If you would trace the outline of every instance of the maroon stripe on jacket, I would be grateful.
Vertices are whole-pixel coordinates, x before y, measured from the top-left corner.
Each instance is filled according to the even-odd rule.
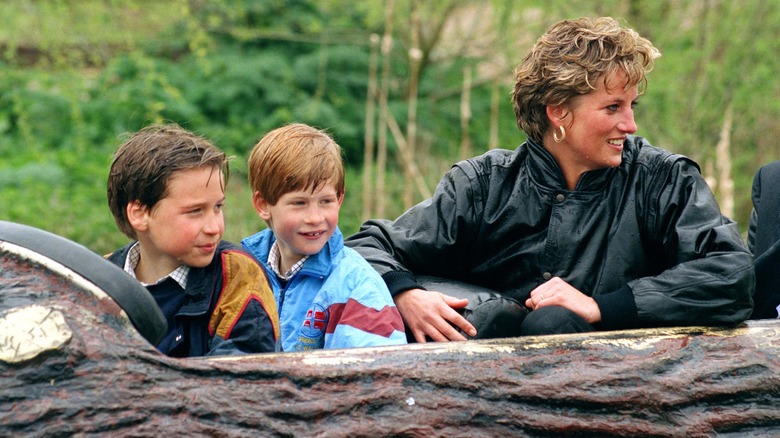
[[[350,298],[346,304],[342,303],[338,303],[334,304],[329,307],[329,319],[326,333],[333,333],[338,324],[348,325],[360,330],[385,337],[389,337],[394,331],[404,331],[402,319],[396,307],[386,306],[379,310],[365,306],[355,300]]]

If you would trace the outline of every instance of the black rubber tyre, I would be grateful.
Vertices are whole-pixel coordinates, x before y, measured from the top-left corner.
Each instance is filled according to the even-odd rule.
[[[57,235],[34,227],[0,220],[0,241],[8,242],[32,251],[61,264],[80,275],[108,294],[125,312],[134,326],[144,338],[155,346],[167,331],[167,324],[164,317],[151,294],[138,282],[120,268],[82,245]]]

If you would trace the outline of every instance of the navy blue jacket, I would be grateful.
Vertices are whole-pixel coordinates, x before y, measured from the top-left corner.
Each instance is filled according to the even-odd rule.
[[[174,357],[188,357],[273,352],[279,333],[279,328],[276,304],[265,271],[254,258],[246,253],[241,246],[222,240],[211,263],[203,268],[190,268],[185,294],[178,311],[168,323],[168,332],[157,345],[161,352]],[[167,305],[159,301],[170,295],[171,287],[180,288],[177,283],[169,281],[147,287],[162,308]],[[123,269],[132,242],[108,256],[108,260]]]

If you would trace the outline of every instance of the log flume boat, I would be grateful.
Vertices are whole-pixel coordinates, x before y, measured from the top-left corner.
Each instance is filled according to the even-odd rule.
[[[408,346],[205,358],[173,359],[160,354],[152,345],[165,332],[165,324],[146,290],[119,269],[81,245],[35,228],[0,220],[0,436],[406,436],[481,437],[635,436],[652,437],[728,436],[780,436],[780,324],[775,320],[750,321],[735,327],[677,327],[577,335],[492,339],[440,344],[412,344]]]

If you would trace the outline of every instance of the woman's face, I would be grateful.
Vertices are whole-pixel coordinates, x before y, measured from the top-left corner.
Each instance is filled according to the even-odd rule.
[[[545,143],[563,171],[566,179],[572,189],[583,173],[591,170],[620,166],[622,159],[623,144],[627,135],[635,133],[637,129],[634,119],[633,110],[638,98],[638,86],[632,86],[625,90],[626,76],[622,73],[617,73],[605,84],[603,80],[598,81],[597,87],[589,93],[575,98],[568,107],[568,115],[563,108],[559,113],[562,117],[557,124],[553,123],[551,127],[563,125],[567,131],[562,143],[555,143],[551,133]]]

